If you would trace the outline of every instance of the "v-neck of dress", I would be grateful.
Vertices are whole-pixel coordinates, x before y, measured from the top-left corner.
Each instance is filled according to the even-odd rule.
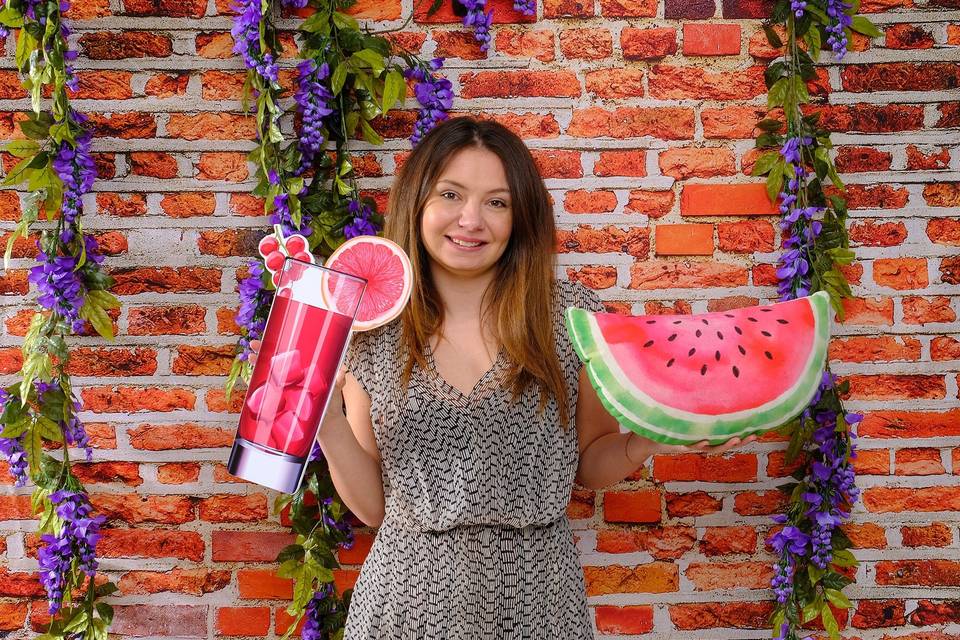
[[[451,384],[442,376],[437,368],[431,344],[427,343],[424,347],[424,355],[431,375],[443,391],[453,399],[465,402],[471,401],[479,397],[490,381],[499,370],[506,357],[505,349],[501,346],[491,366],[477,380],[468,393]]]

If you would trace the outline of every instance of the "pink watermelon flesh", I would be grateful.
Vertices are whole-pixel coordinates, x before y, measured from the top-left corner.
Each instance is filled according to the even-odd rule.
[[[814,334],[815,318],[808,305],[795,306],[788,318],[769,307],[762,307],[745,316],[722,312],[685,317],[635,318],[612,314],[597,314],[596,321],[612,353],[623,372],[633,381],[643,381],[644,392],[657,402],[697,413],[715,415],[741,411],[771,401],[788,391],[806,365]],[[718,389],[722,387],[722,393],[697,393],[704,387]],[[676,402],[681,397],[689,401],[681,405]]]
[[[565,319],[573,346],[586,366],[587,374],[605,408],[624,426],[648,438],[671,444],[691,443],[706,439],[715,444],[731,437],[762,432],[789,421],[807,405],[818,387],[825,361],[830,328],[829,299],[824,291],[805,298],[768,305],[706,314],[632,317],[567,308]]]

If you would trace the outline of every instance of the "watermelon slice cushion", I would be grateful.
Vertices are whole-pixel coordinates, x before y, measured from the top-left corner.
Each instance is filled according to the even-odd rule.
[[[624,426],[642,436],[666,444],[693,444],[707,439],[712,445],[772,429],[791,420],[805,408],[818,388],[825,362],[830,330],[829,295],[819,292],[807,297],[771,305],[692,315],[625,316],[611,313],[595,313],[574,307],[566,308],[565,322],[574,347],[585,366],[590,380],[607,410]]]

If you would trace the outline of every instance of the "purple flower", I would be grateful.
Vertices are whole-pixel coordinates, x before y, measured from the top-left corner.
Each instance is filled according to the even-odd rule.
[[[297,110],[301,117],[301,128],[298,146],[302,156],[301,165],[297,173],[301,173],[312,164],[316,155],[321,152],[325,142],[324,131],[324,119],[334,111],[326,105],[334,96],[322,82],[329,77],[329,67],[327,63],[318,66],[315,60],[309,59],[298,64],[298,86],[295,96]]]
[[[514,0],[513,7],[515,11],[518,11],[528,16],[532,16],[536,14],[536,0]]]
[[[809,536],[796,527],[792,526],[785,526],[767,540],[778,554],[783,554],[784,550],[788,550],[791,554],[798,555],[804,555],[809,541]]]
[[[376,235],[378,228],[371,218],[373,213],[370,207],[356,200],[351,200],[348,204],[348,210],[353,218],[344,228],[343,232],[346,239],[350,239],[362,235]]]
[[[836,61],[842,59],[847,52],[848,40],[846,36],[846,30],[852,25],[853,17],[847,13],[852,6],[842,0],[827,0],[827,13],[829,20],[826,30],[830,34],[827,39],[827,44],[829,44],[835,55]]]
[[[261,23],[264,19],[261,0],[239,0],[231,7],[237,12],[231,31],[234,41],[233,52],[242,56],[245,66],[249,69],[255,70],[258,75],[273,85],[277,85],[279,68],[271,53],[262,51],[260,45]]]
[[[67,142],[62,142],[53,159],[52,166],[63,184],[63,197],[60,211],[67,225],[60,237],[64,243],[70,242],[74,233],[73,227],[76,219],[82,212],[82,196],[90,191],[97,176],[95,162],[90,151],[92,134],[88,129],[77,136],[75,146]],[[86,117],[74,111],[73,118],[79,122],[87,121]]]
[[[39,293],[38,304],[67,320],[74,332],[78,332],[83,329],[84,323],[79,316],[79,311],[82,306],[85,289],[80,273],[76,270],[77,258],[71,255],[56,256],[40,251],[37,258],[40,264],[30,270],[28,280],[36,286]]]
[[[797,18],[803,17],[807,4],[805,0],[791,0],[791,9],[794,13]]]
[[[240,353],[238,357],[242,361],[247,360],[251,352],[250,341],[260,339],[266,324],[266,314],[272,298],[271,292],[263,287],[261,278],[264,271],[261,261],[252,261],[249,265],[250,275],[238,283],[240,303],[235,319],[236,323],[241,327],[243,334],[239,341]]]
[[[20,487],[26,485],[28,463],[23,445],[23,436],[15,438],[6,438],[0,437],[0,453],[9,465],[9,471],[14,480],[15,486]],[[0,388],[0,414],[3,410],[10,399],[10,395],[4,390]]]
[[[313,597],[307,605],[305,612],[304,624],[301,630],[301,636],[302,640],[323,640],[327,637],[323,630],[323,625],[325,613],[330,613],[336,609],[336,603],[331,601],[329,605],[325,605],[325,601],[332,596],[334,592],[332,583],[325,583],[320,591],[315,592]]]
[[[78,582],[73,565],[76,561],[76,570],[81,571],[91,578],[95,575],[98,564],[95,555],[96,544],[100,537],[100,527],[106,519],[102,516],[91,517],[92,509],[87,495],[66,490],[61,490],[50,494],[51,503],[56,506],[56,513],[61,523],[55,535],[45,534],[41,536],[42,545],[38,553],[40,569],[40,579],[47,592],[49,613],[53,615],[59,611],[65,590]]]
[[[418,144],[423,137],[439,122],[447,118],[452,105],[453,98],[452,85],[450,81],[436,73],[442,68],[443,58],[435,58],[426,65],[410,68],[405,72],[405,76],[416,80],[414,89],[416,97],[421,106],[411,139],[413,145]]]
[[[463,25],[469,27],[473,27],[475,39],[480,42],[480,49],[484,52],[488,50],[491,40],[490,28],[492,24],[493,14],[493,10],[485,12],[486,6],[486,0],[462,0],[462,4],[467,8],[467,13],[463,19]]]

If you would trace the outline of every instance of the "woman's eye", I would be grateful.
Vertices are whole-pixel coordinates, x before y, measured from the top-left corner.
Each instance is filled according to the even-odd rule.
[[[504,208],[508,206],[505,201],[499,200],[494,200],[490,203],[494,205],[494,206]]]
[[[448,196],[456,197],[456,194],[453,192],[447,191],[448,192],[443,192],[441,193],[441,197],[445,199],[451,199],[446,197]]]

